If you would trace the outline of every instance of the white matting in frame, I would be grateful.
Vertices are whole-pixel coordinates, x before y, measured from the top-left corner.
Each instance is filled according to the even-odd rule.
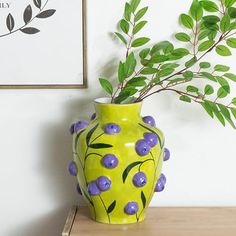
[[[83,88],[87,87],[86,52],[86,0],[72,0],[68,1],[62,0],[13,0],[5,1],[0,1],[0,63],[1,67],[0,74],[0,88]]]

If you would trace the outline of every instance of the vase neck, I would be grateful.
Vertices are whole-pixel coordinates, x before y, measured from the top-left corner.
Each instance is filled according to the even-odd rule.
[[[133,121],[131,122],[137,121],[141,121],[141,113],[142,103],[124,104],[106,104],[95,102],[95,108],[97,116],[101,123],[111,123],[128,122]]]

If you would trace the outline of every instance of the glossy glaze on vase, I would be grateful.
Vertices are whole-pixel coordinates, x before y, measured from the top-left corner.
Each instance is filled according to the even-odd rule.
[[[79,183],[80,189],[90,209],[92,218],[98,222],[114,224],[123,224],[139,222],[144,220],[146,210],[153,196],[157,181],[161,173],[161,169],[163,161],[164,147],[164,138],[162,133],[159,129],[144,122],[141,116],[141,109],[142,103],[129,104],[121,105],[100,103],[95,101],[96,117],[87,127],[74,132],[73,146],[74,158],[74,168],[71,167],[72,175],[76,171],[76,175]],[[150,137],[150,141],[146,149],[146,142],[144,142],[146,137]]]

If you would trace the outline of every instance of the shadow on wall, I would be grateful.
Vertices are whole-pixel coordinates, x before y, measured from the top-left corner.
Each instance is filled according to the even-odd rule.
[[[94,110],[91,102],[92,98],[88,97],[89,98],[70,101],[65,104],[64,112],[65,116],[61,118],[60,122],[56,124],[55,123],[43,125],[44,129],[40,130],[39,134],[41,137],[39,145],[42,149],[40,163],[36,163],[38,171],[43,183],[43,195],[45,195],[48,202],[53,202],[49,210],[43,215],[28,222],[24,225],[17,227],[11,231],[8,236],[17,236],[21,235],[28,236],[60,236],[69,210],[72,205],[84,204],[81,197],[76,190],[76,178],[71,177],[68,172],[68,163],[73,159],[72,150],[72,137],[69,132],[69,128],[72,123],[78,119],[87,119],[87,121]]]

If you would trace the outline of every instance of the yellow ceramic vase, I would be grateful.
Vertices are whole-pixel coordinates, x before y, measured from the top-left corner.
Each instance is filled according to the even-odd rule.
[[[75,130],[73,138],[74,166],[71,167],[75,173],[83,196],[88,204],[91,213],[92,219],[102,223],[115,224],[126,224],[139,222],[144,220],[146,210],[153,196],[155,187],[158,179],[160,175],[163,161],[164,143],[164,137],[161,131],[155,127],[155,121],[150,117],[146,117],[146,120],[141,117],[141,111],[142,103],[126,104],[122,105],[105,103],[103,99],[99,99],[95,101],[96,117],[92,120],[88,126],[85,125]]]

